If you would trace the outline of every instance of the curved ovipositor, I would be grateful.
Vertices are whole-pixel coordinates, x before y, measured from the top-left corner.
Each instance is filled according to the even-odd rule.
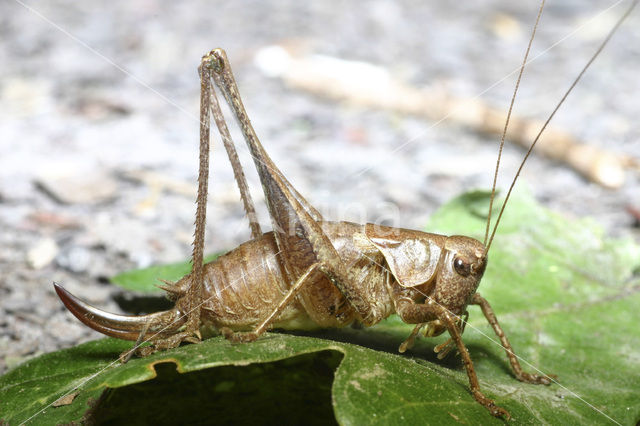
[[[186,322],[186,316],[181,314],[176,308],[170,310],[144,315],[136,316],[120,315],[101,310],[77,298],[55,282],[54,289],[65,306],[71,313],[83,323],[93,329],[108,336],[126,340],[136,340],[144,329],[148,326],[147,334],[154,337],[164,337],[172,334]]]

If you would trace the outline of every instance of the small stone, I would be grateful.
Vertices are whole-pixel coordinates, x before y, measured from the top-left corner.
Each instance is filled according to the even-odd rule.
[[[56,262],[62,267],[76,273],[81,273],[86,271],[91,261],[91,255],[87,248],[75,246],[61,253]]]
[[[511,40],[515,39],[521,35],[522,29],[517,19],[512,16],[502,13],[497,13],[490,21],[490,28],[494,35],[507,40]]]
[[[81,228],[81,223],[76,218],[60,214],[53,212],[38,210],[27,215],[28,225],[33,227],[35,229],[46,227],[57,230],[62,229],[69,230]]]
[[[118,189],[117,183],[113,177],[105,171],[95,170],[82,170],[71,164],[54,166],[43,171],[35,180],[37,186],[56,201],[65,204],[95,204],[111,200],[116,197]]]
[[[28,251],[27,256],[27,263],[34,269],[40,269],[48,265],[55,258],[59,251],[59,248],[56,241],[51,238],[43,238],[37,242],[35,246]]]

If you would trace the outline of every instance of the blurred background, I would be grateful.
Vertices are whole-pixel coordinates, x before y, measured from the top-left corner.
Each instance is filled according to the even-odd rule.
[[[124,270],[188,258],[192,239],[198,143],[199,82],[196,70],[201,56],[217,46],[226,49],[252,122],[273,160],[296,187],[327,219],[379,222],[421,230],[436,207],[467,189],[490,188],[499,138],[447,119],[430,119],[398,109],[326,95],[286,78],[291,58],[308,66],[322,54],[328,77],[353,71],[364,86],[381,74],[412,94],[421,90],[466,99],[506,111],[539,4],[535,2],[486,1],[447,3],[432,1],[307,2],[287,1],[222,2],[193,1],[170,3],[149,0],[136,2],[8,1],[0,2],[0,343],[0,373],[28,357],[98,337],[64,310],[50,284],[55,280],[86,301],[112,311],[122,311],[111,296],[121,291],[107,283],[109,277]],[[605,155],[624,159],[613,190],[593,182],[561,162],[534,155],[523,172],[523,180],[540,201],[570,217],[594,216],[613,235],[640,239],[638,170],[629,165],[640,158],[640,134],[637,68],[640,61],[640,11],[636,11],[618,32],[552,123]],[[526,69],[514,114],[543,120],[629,3],[609,0],[548,2],[530,56],[536,60]],[[206,249],[210,253],[234,248],[249,235],[230,167],[218,138],[214,138]],[[524,153],[523,148],[507,145],[499,186],[507,187]],[[259,182],[243,144],[238,147],[264,224],[268,223]],[[325,85],[322,76],[306,83]]]

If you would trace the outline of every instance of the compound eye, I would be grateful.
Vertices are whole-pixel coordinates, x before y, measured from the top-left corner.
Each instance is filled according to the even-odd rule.
[[[460,275],[465,277],[469,275],[470,273],[470,264],[465,262],[465,261],[458,257],[457,256],[454,260],[453,265],[456,272]]]

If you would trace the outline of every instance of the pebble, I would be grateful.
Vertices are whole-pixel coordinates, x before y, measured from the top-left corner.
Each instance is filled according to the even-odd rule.
[[[96,204],[112,200],[117,197],[118,187],[117,181],[105,170],[80,170],[76,164],[61,164],[57,163],[40,172],[35,181],[37,186],[59,203],[68,204]]]
[[[82,273],[86,271],[90,264],[92,256],[87,248],[83,247],[73,246],[60,253],[56,260],[58,265],[74,273]]]
[[[36,243],[36,245],[32,248],[31,248],[27,254],[27,260],[30,266],[34,269],[41,269],[50,263],[55,258],[59,251],[59,248],[55,240],[51,238],[43,238]]]

